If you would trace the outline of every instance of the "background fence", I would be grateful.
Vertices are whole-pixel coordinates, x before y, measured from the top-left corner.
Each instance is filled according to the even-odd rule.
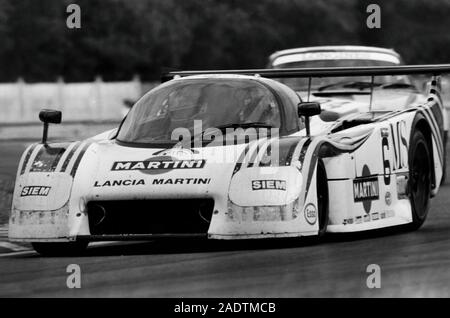
[[[36,83],[32,84],[19,80],[15,83],[0,84],[0,123],[15,123],[36,122],[39,110],[43,108],[51,108],[63,111],[63,121],[79,121],[88,120],[93,121],[120,120],[127,111],[124,101],[136,101],[147,90],[151,88],[154,84],[143,84],[136,76],[132,81],[124,82],[103,82],[99,76],[94,82],[76,83],[65,83],[61,80],[54,83]]]
[[[146,92],[156,86],[158,82],[142,83],[137,75],[133,80],[120,82],[104,82],[99,76],[94,82],[74,83],[66,83],[62,80],[52,83],[27,83],[22,80],[12,83],[0,83],[0,125],[31,123],[39,124],[38,117],[39,111],[44,108],[57,109],[63,111],[63,123],[87,121],[91,122],[120,121],[128,110],[125,101],[132,102],[137,100]],[[444,76],[442,82],[442,90],[445,106],[450,107],[450,77]],[[430,77],[424,76],[417,80],[417,86],[423,88]]]

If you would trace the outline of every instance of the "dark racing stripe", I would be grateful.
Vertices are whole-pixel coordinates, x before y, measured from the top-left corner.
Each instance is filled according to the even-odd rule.
[[[81,160],[83,157],[86,151],[92,143],[93,142],[87,142],[83,147],[80,152],[72,168],[71,173],[70,173],[72,177],[74,177]]]
[[[436,131],[436,134],[440,135],[436,137],[438,137],[438,139],[437,146],[439,151],[439,155],[443,157],[444,152],[443,143],[443,132],[444,134],[443,125],[443,119],[439,104],[435,102],[435,104],[427,109],[427,110],[430,115],[434,119],[434,123]],[[442,164],[442,159],[441,162]]]
[[[256,161],[258,157],[258,155],[262,148],[264,143],[266,142],[270,142],[267,140],[262,140],[258,141],[257,142],[257,146],[256,144],[255,150],[251,156],[251,157],[247,166],[248,167],[252,167],[256,164],[257,166],[257,162]]]
[[[439,127],[438,120],[433,113],[431,108],[438,104],[434,104],[433,106],[422,106],[421,108],[422,112],[427,118],[430,123],[431,123],[432,127],[436,133],[438,133],[442,130]]]
[[[291,165],[294,153],[299,143],[298,140],[295,140],[290,146],[287,151],[285,157],[283,151],[280,150],[280,166],[283,165],[283,160],[285,166]]]
[[[25,172],[25,168],[26,169],[28,163],[31,156],[31,155],[37,146],[41,144],[34,144],[29,149],[25,157],[22,165],[20,171],[20,173],[22,176]]]
[[[306,200],[307,196],[309,192],[310,187],[312,180],[313,175],[315,171],[316,166],[318,159],[318,154],[322,143],[320,143],[316,148],[313,153],[311,157],[311,161],[309,165],[309,169],[307,178],[305,195],[304,199]]]
[[[443,144],[442,139],[441,132],[438,126],[437,125],[436,120],[432,114],[431,113],[431,109],[430,111],[429,107],[422,106],[421,111],[423,115],[427,120],[430,125],[432,132],[432,134],[437,140],[436,144],[440,159],[441,163],[442,163],[443,153]]]
[[[239,171],[244,163],[244,161],[248,153],[250,146],[249,144],[248,144],[243,151],[238,159],[238,160],[233,171],[233,175]]]
[[[443,132],[443,116],[439,103],[435,103],[434,105],[430,107],[430,110],[436,120],[438,126],[441,133]]]
[[[311,142],[311,141],[310,137],[304,144],[300,152],[299,159],[299,160],[302,164],[302,171],[303,169],[303,163],[309,146]]]
[[[306,200],[310,189],[311,181],[312,183],[312,178],[316,169],[316,166],[320,157],[324,155],[320,153],[323,147],[327,147],[326,148],[328,155],[324,157],[330,156],[331,153],[334,156],[344,153],[352,153],[364,144],[371,134],[369,134],[359,142],[356,146],[351,149],[341,149],[330,143],[325,140],[320,141],[315,147],[310,155],[311,157],[309,164],[309,168],[308,173],[306,180],[305,194],[304,199]],[[309,139],[309,143],[304,145],[301,152],[300,157],[303,162],[311,142]],[[305,166],[306,165],[302,164],[302,173]]]
[[[61,168],[61,172],[65,172],[67,168],[67,167],[71,160],[74,154],[81,144],[81,142],[77,142],[76,145],[75,145],[67,156]]]
[[[389,123],[391,131],[391,136],[393,147],[394,150],[397,149],[396,143],[395,141],[394,128],[392,123]],[[395,162],[398,162],[398,158],[397,151],[394,151],[394,155],[395,159]]]

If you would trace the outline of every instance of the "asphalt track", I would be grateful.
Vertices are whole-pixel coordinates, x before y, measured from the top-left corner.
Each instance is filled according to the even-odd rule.
[[[10,254],[0,254],[0,296],[37,297],[256,297],[433,297],[450,297],[450,184],[446,184],[433,200],[427,221],[420,230],[413,232],[384,231],[361,235],[330,235],[320,243],[314,240],[298,240],[239,242],[225,243],[221,242],[185,241],[132,243],[94,246],[88,249],[87,255],[82,257],[44,258],[31,251],[23,251]],[[0,174],[2,178],[14,175],[20,153],[24,147],[24,143],[1,143]],[[81,289],[69,289],[65,283],[69,274],[65,271],[69,264],[79,264],[81,271]],[[369,274],[366,270],[369,264],[378,264],[381,269],[381,289],[369,289],[365,283]]]

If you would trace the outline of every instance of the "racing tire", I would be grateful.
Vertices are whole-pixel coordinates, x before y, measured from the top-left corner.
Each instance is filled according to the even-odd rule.
[[[408,193],[411,205],[413,222],[409,225],[410,230],[415,230],[421,227],[425,221],[428,213],[431,194],[431,168],[432,166],[429,145],[421,131],[415,131],[411,139],[409,154],[409,170]]]
[[[447,171],[447,161],[446,163],[447,157],[447,149],[448,131],[444,132],[444,152],[444,156],[443,161],[444,159],[443,166],[443,174],[440,185],[444,185],[446,181],[447,175],[446,177]]]
[[[52,243],[46,242],[36,242],[32,243],[33,249],[38,253],[43,256],[78,256],[83,254],[88,246],[89,242],[81,241],[74,242],[50,242]]]
[[[323,237],[326,233],[329,220],[329,197],[327,177],[325,166],[322,160],[319,159],[317,166],[316,181],[317,201],[318,209],[317,207],[318,213],[318,221],[319,225],[318,238]]]

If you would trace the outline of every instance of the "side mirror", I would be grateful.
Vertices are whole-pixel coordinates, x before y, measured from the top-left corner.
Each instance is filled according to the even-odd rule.
[[[60,124],[62,119],[62,115],[61,111],[54,110],[48,109],[42,109],[39,114],[39,118],[44,124],[42,140],[42,143],[45,144],[47,143],[48,129],[48,127],[49,123],[56,124]]]
[[[309,117],[313,116],[318,115],[321,113],[321,108],[319,103],[315,102],[300,102],[298,106],[298,114],[299,118],[301,116],[305,117],[305,123],[307,136],[310,136],[310,122]]]
[[[44,123],[60,124],[61,123],[62,115],[61,111],[54,110],[48,109],[44,109],[40,111],[39,115],[39,119]]]

